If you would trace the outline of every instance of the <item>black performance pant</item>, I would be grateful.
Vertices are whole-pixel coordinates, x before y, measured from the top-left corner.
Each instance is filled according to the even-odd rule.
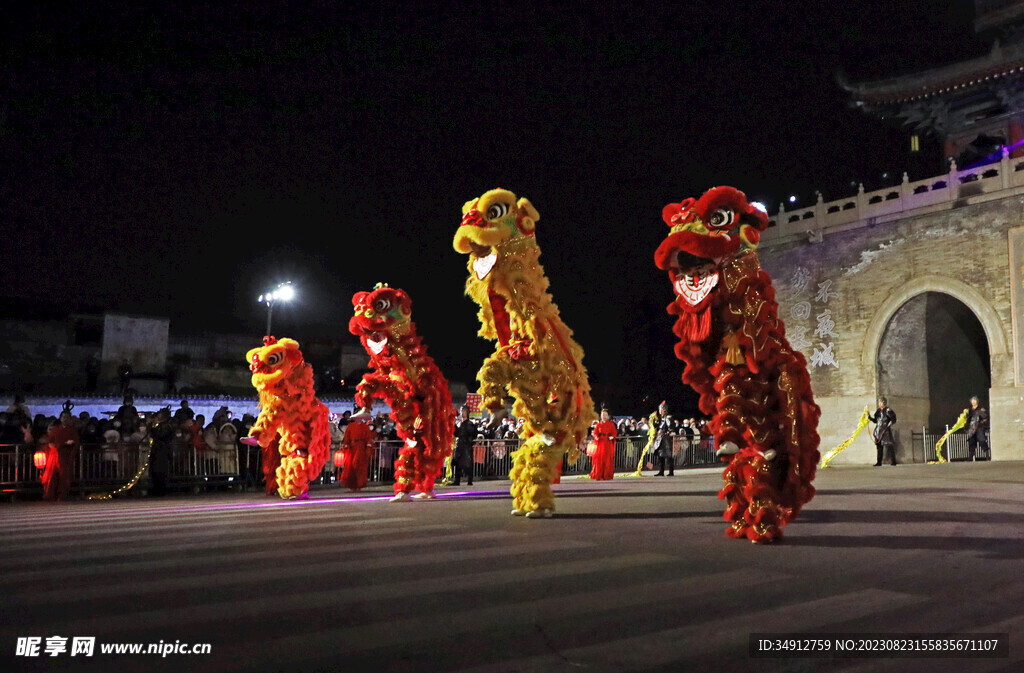
[[[662,454],[658,456],[659,470],[659,474],[664,474],[666,465],[667,463],[670,475],[674,474],[674,458],[671,454],[666,456]]]
[[[467,485],[472,485],[473,481],[473,464],[469,463],[468,465],[460,462],[456,462],[453,469],[454,479],[454,484],[460,484],[463,475],[467,476]]]
[[[895,450],[895,444],[876,444],[877,454],[876,465],[879,465],[883,463],[883,453],[888,453],[892,465],[896,465]]]
[[[979,445],[983,448],[983,452],[987,452],[989,448],[987,438],[978,435],[982,434],[980,432],[968,438],[969,458],[970,460],[974,460],[976,456],[976,451]]]

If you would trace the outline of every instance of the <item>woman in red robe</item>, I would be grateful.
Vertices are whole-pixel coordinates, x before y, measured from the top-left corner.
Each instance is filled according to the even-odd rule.
[[[613,480],[614,470],[615,449],[617,434],[616,425],[610,420],[610,415],[607,409],[601,409],[601,419],[594,428],[594,441],[596,446],[592,460],[592,469],[589,477],[594,480]]]
[[[75,455],[80,445],[80,435],[75,426],[74,419],[70,411],[64,410],[60,416],[60,424],[54,426],[48,431],[47,442],[48,446],[46,464],[42,479],[44,486],[44,500],[66,500],[70,493]]]
[[[347,425],[341,449],[343,453],[343,469],[340,480],[345,487],[352,491],[356,491],[365,487],[367,482],[370,456],[375,434],[368,423],[356,420],[351,422]]]

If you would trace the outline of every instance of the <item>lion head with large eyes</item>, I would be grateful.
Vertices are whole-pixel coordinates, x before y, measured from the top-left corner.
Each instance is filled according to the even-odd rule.
[[[299,349],[299,345],[294,339],[284,338],[279,340],[272,336],[264,337],[264,346],[248,351],[246,357],[250,364],[253,386],[260,390],[276,387],[281,383],[292,379],[296,370],[301,370],[304,363],[303,357]]]
[[[659,246],[655,254],[656,265],[661,269],[669,272],[676,294],[690,307],[702,306],[718,280],[718,271],[723,261],[745,249],[756,249],[760,235],[768,226],[768,218],[764,212],[748,202],[743,192],[727,185],[711,189],[699,198],[666,205],[663,210],[663,219],[672,231]]]
[[[411,320],[411,299],[403,290],[391,288],[384,284],[378,284],[371,292],[357,292],[352,299],[354,314],[349,323],[349,329],[352,334],[358,336],[367,351],[373,355],[379,354],[387,348],[389,341],[398,337],[407,330]]]
[[[484,281],[496,263],[504,245],[511,241],[534,237],[536,223],[539,219],[539,214],[526,197],[517,200],[515,193],[502,189],[493,189],[463,205],[463,218],[454,238],[453,246],[457,252],[470,255],[470,262],[477,280]]]

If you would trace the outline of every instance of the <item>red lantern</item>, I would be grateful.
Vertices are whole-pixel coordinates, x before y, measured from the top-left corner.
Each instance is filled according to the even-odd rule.
[[[337,467],[343,467],[344,459],[344,452],[341,450],[336,450],[333,455],[333,464]]]
[[[35,452],[33,458],[35,467],[40,470],[44,469],[46,465],[46,451],[40,450]]]

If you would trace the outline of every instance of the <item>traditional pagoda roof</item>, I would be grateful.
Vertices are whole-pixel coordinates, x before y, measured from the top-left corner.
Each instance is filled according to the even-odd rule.
[[[1005,84],[996,80],[1024,74],[1024,42],[1003,47],[996,44],[990,53],[981,57],[899,77],[855,84],[840,83],[851,94],[852,102],[857,107],[865,106],[874,107],[895,105],[963,91],[976,87],[988,87],[991,83]]]

